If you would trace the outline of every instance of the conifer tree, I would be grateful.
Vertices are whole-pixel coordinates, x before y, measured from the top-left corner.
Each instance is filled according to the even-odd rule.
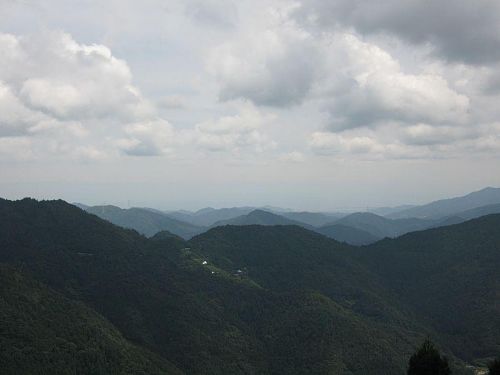
[[[432,342],[427,338],[422,345],[417,350],[412,356],[409,361],[409,365],[407,373],[409,375],[450,375],[451,371],[446,358],[441,356],[438,350]]]
[[[489,370],[489,375],[500,375],[500,358],[493,360],[488,366]]]

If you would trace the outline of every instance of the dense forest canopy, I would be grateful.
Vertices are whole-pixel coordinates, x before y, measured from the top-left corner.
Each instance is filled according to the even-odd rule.
[[[88,367],[90,359],[100,364],[97,373],[278,374],[400,374],[406,371],[409,358],[425,337],[431,337],[443,350],[455,374],[467,374],[466,364],[483,366],[499,353],[500,316],[495,298],[500,282],[497,270],[500,262],[500,215],[487,216],[461,224],[414,233],[363,247],[352,247],[297,226],[224,226],[215,228],[188,241],[166,232],[148,239],[134,231],[120,228],[65,202],[25,200],[17,201],[0,200],[0,256],[2,281],[2,357],[9,375],[16,373],[22,352],[24,374],[35,374],[49,360],[55,373],[68,374]],[[104,349],[93,353],[92,346]]]

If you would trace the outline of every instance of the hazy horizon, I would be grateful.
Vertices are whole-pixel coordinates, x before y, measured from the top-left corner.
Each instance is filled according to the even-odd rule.
[[[460,197],[485,189],[490,188],[498,189],[498,187],[488,186],[477,190],[465,192],[461,194],[444,196],[429,200],[420,202],[403,202],[399,204],[390,205],[340,206],[330,208],[326,207],[315,209],[299,206],[280,206],[273,204],[252,204],[220,205],[221,206],[213,205],[187,206],[168,206],[154,204],[147,200],[139,201],[128,200],[124,201],[119,200],[101,201],[90,201],[76,200],[68,198],[66,199],[60,196],[38,196],[29,195],[9,198],[7,197],[0,197],[6,199],[17,200],[25,198],[32,198],[40,200],[47,200],[62,199],[72,204],[83,204],[89,206],[103,206],[107,205],[116,206],[123,209],[134,208],[148,208],[166,211],[183,211],[195,212],[204,209],[243,208],[264,209],[268,209],[276,211],[285,210],[283,211],[304,212],[333,213],[337,212],[342,213],[369,211],[384,208],[398,208],[406,206],[416,206],[423,205],[437,201]]]

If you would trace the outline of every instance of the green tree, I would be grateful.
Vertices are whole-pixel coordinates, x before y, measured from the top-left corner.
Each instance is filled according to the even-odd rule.
[[[441,356],[438,350],[430,340],[426,339],[422,345],[417,350],[412,356],[409,361],[409,365],[407,373],[409,375],[450,375],[451,371],[446,358]]]
[[[489,375],[500,375],[500,358],[493,360],[488,366],[489,370]]]

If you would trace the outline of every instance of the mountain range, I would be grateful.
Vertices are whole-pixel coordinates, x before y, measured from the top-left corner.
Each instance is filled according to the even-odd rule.
[[[460,223],[470,219],[493,213],[500,213],[500,188],[488,188],[460,197],[433,202],[422,206],[402,206],[394,208],[383,208],[375,212],[386,213],[387,217],[371,212],[338,213],[326,212],[296,212],[289,210],[268,207],[264,209],[249,207],[238,207],[217,209],[213,208],[205,208],[195,212],[185,211],[167,212],[150,208],[136,208],[124,209],[114,206],[91,206],[76,204],[80,208],[122,227],[133,229],[146,236],[150,237],[161,231],[169,232],[185,239],[189,239],[214,227],[226,225],[297,225],[317,232],[339,241],[355,245],[366,245],[386,237],[394,238],[413,231]]]
[[[404,209],[387,215],[391,218],[413,218],[438,219],[456,214],[457,213],[473,209],[478,207],[496,204],[500,204],[500,188],[487,187],[481,190],[459,197],[435,201],[428,204]]]
[[[404,373],[409,356],[425,337],[431,337],[451,360],[455,375],[471,372],[467,365],[477,365],[499,354],[500,314],[497,297],[500,292],[500,230],[500,215],[488,215],[456,225],[419,231],[361,247],[349,246],[297,225],[233,225],[217,226],[187,241],[168,233],[146,238],[135,231],[121,228],[62,201],[38,201],[25,199],[20,201],[0,200],[0,282],[2,370],[4,374],[85,374],[90,367],[95,374],[398,374]]]
[[[106,205],[108,206],[95,206],[91,207],[87,206],[83,208],[86,211],[125,228],[134,229],[145,236],[150,237],[161,231],[168,231],[183,238],[188,239],[206,230],[206,228],[198,226],[172,218],[159,211],[148,209],[136,208],[124,209],[114,206]]]

